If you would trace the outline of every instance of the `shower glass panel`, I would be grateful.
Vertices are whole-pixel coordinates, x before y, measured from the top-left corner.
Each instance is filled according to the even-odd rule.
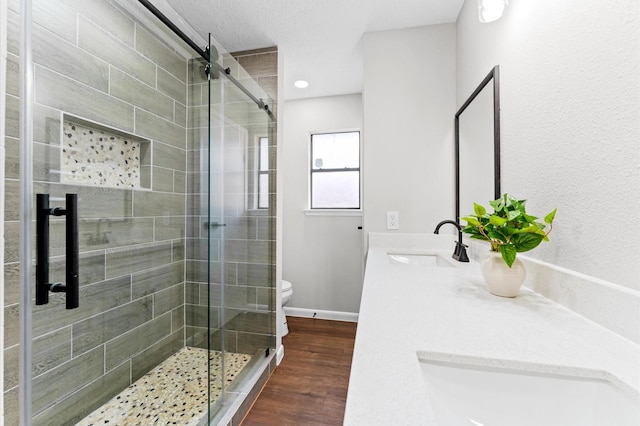
[[[256,209],[257,169],[260,137],[274,141],[271,117],[231,81],[239,79],[258,97],[271,104],[259,88],[226,52],[217,60],[233,70],[228,77],[222,66],[211,66],[143,6],[128,0],[9,0],[9,24],[14,40],[9,40],[10,59],[31,53],[33,74],[32,123],[33,141],[33,183],[28,195],[36,209],[36,194],[48,194],[48,276],[48,304],[35,304],[35,273],[25,279],[32,292],[27,333],[18,333],[22,279],[17,278],[18,241],[30,238],[20,233],[19,200],[21,181],[16,169],[9,169],[5,185],[7,238],[7,284],[21,290],[5,293],[5,371],[17,371],[20,364],[31,373],[23,377],[5,375],[5,424],[57,424],[126,423],[129,418],[147,418],[160,424],[216,424],[239,393],[246,392],[244,381],[275,347],[275,178],[271,178],[269,209]],[[77,220],[79,307],[66,310],[64,286],[70,283],[66,270],[68,237],[66,194],[77,194],[78,216]],[[16,31],[29,18],[21,13],[21,3],[32,4],[31,35],[20,52]],[[34,248],[26,267],[36,271],[36,215],[33,211],[30,232]],[[8,158],[17,157],[20,142],[17,135],[9,135]],[[270,143],[269,171],[274,171],[275,148]],[[20,102],[19,93],[9,93],[9,107]]]
[[[258,209],[257,205],[260,144],[261,138],[273,141],[274,127],[269,114],[233,82],[242,72],[238,65],[228,53],[222,53],[223,72],[212,74],[208,89],[209,105],[210,137],[199,139],[209,143],[209,175],[207,180],[210,196],[206,205],[208,209],[207,223],[199,227],[201,234],[207,232],[210,279],[207,285],[210,347],[213,351],[221,350],[224,354],[221,367],[222,374],[212,368],[212,377],[224,377],[222,397],[217,399],[210,413],[211,424],[218,424],[224,407],[232,404],[236,394],[246,392],[243,379],[250,376],[275,346],[275,202],[274,196],[269,208]],[[256,97],[271,105],[271,101],[258,85],[246,76],[238,81]],[[263,152],[271,153],[270,171],[274,170],[275,147],[263,142]],[[205,292],[200,284],[200,296]],[[232,65],[237,71],[232,74]],[[193,283],[188,283],[188,292]],[[216,396],[212,390],[210,397]]]

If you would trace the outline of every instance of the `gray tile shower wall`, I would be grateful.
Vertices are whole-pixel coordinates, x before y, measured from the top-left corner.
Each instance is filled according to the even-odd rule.
[[[251,77],[262,87],[270,98],[273,99],[272,111],[277,111],[278,75],[278,51],[277,47],[267,47],[269,48],[256,49],[230,53]]]
[[[65,311],[63,297],[53,293],[49,305],[33,306],[33,411],[35,424],[73,424],[184,346],[185,314],[185,284],[186,226],[185,215],[187,176],[200,174],[187,169],[187,56],[164,43],[162,39],[107,0],[33,0],[34,110],[34,166],[35,192],[51,193],[53,206],[60,205],[56,199],[69,192],[79,194],[80,272],[80,308]],[[151,162],[145,189],[117,189],[103,186],[60,184],[63,113],[150,140]],[[5,247],[5,425],[18,425],[18,324],[19,300],[18,261],[19,140],[18,125],[19,1],[9,0],[9,63],[7,71],[7,125]],[[64,281],[64,221],[51,219],[51,281]]]

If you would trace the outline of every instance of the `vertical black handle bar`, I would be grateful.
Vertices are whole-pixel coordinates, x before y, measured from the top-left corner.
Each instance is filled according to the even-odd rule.
[[[77,201],[77,194],[66,194],[66,209],[49,209],[49,194],[37,194],[36,233],[37,240],[36,287],[36,306],[49,303],[49,292],[66,292],[66,309],[73,309],[79,307],[79,247]],[[49,215],[59,216],[66,215],[66,285],[49,283]]]
[[[77,201],[77,194],[66,194],[66,309],[73,309],[79,307],[79,247]]]
[[[36,250],[36,305],[40,305],[47,304],[49,300],[49,194],[37,194],[36,211],[36,237],[37,241]]]

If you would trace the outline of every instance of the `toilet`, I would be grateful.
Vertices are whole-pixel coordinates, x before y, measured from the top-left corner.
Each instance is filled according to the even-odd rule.
[[[282,299],[282,303],[280,307],[283,320],[280,327],[281,335],[284,336],[288,334],[289,330],[288,331],[287,321],[286,317],[284,313],[284,307],[290,300],[293,292],[292,289],[292,283],[286,280],[282,280],[281,283]]]

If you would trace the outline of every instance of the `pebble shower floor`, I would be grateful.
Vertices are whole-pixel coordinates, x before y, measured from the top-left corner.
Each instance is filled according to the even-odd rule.
[[[197,425],[207,411],[209,399],[213,402],[221,395],[220,381],[212,381],[210,388],[210,399],[207,395],[207,352],[210,352],[211,377],[218,377],[221,373],[221,352],[189,347],[184,347],[119,394],[77,424],[82,426],[113,425],[147,425],[151,424],[164,425]],[[251,356],[245,354],[225,353],[225,379],[227,386],[251,360]]]

